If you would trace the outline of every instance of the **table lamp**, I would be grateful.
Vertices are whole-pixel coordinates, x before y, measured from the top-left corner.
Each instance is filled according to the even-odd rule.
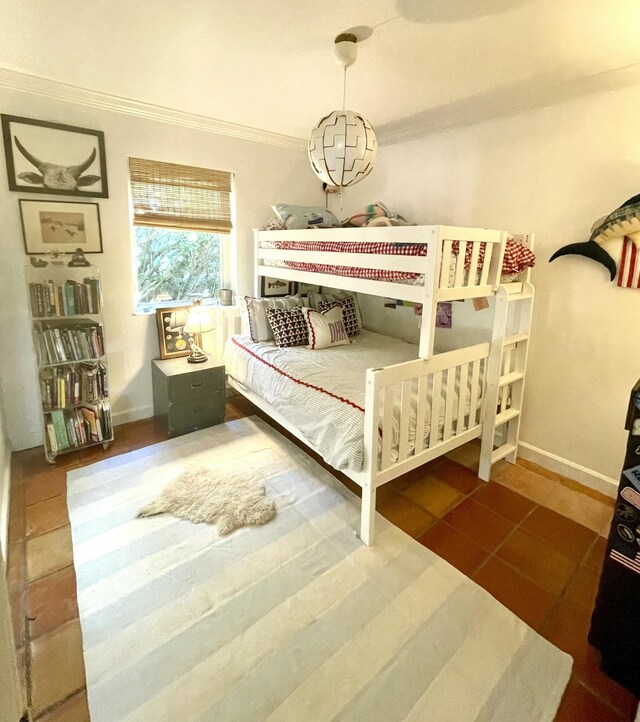
[[[199,336],[204,333],[215,330],[215,324],[209,309],[203,306],[200,300],[195,300],[193,306],[189,309],[186,323],[183,330],[191,336],[195,335]],[[200,346],[196,344],[192,337],[189,341],[191,352],[187,359],[188,363],[202,363],[207,361],[207,355]]]

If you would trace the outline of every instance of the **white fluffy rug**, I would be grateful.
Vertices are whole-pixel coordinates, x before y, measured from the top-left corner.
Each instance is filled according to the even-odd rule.
[[[250,470],[243,473],[224,468],[215,470],[191,465],[170,482],[155,500],[141,509],[138,516],[146,517],[168,512],[194,523],[207,523],[216,524],[220,535],[226,535],[235,529],[244,526],[254,526],[266,524],[276,515],[276,509],[274,501],[265,497],[265,488]]]

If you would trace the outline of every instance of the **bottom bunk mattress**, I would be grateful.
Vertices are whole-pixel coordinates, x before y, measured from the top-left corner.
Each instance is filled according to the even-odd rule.
[[[231,378],[266,401],[295,426],[312,446],[333,468],[362,471],[364,455],[364,409],[366,370],[418,359],[418,346],[364,330],[347,345],[312,351],[305,347],[281,348],[270,342],[253,342],[249,336],[234,336],[227,341],[224,356],[226,371]],[[441,437],[445,416],[445,400],[443,391],[439,412]],[[415,404],[411,404],[413,420],[409,441],[413,445],[415,438]],[[448,401],[453,405],[455,422],[459,391],[456,387],[455,396]],[[466,388],[465,416],[469,413],[470,388]],[[431,426],[427,423],[423,431],[426,449]],[[399,404],[393,420],[398,435]],[[397,454],[392,454],[392,461],[397,460]],[[430,419],[430,409],[425,418]]]

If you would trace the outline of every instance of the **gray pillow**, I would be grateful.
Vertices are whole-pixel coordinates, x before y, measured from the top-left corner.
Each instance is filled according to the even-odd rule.
[[[302,306],[302,300],[300,296],[296,295],[294,296],[289,296],[270,298],[257,298],[246,296],[244,298],[247,308],[247,312],[250,336],[254,342],[267,341],[273,341],[274,337],[273,332],[266,315],[266,308],[272,308],[287,309]]]

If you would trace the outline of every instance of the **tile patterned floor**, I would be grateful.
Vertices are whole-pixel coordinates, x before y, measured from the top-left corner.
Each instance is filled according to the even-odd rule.
[[[521,459],[515,466],[502,462],[494,467],[493,481],[486,485],[475,476],[479,447],[471,443],[382,487],[378,496],[378,511],[476,581],[533,628],[574,657],[574,671],[557,716],[557,722],[633,720],[638,700],[599,671],[597,654],[586,641],[600,571],[613,504],[610,499]],[[56,466],[47,466],[39,449],[14,454],[10,518],[9,581],[16,641],[29,705],[37,722],[82,722],[89,719],[66,494],[66,472],[110,455],[121,454],[165,439],[152,418],[118,427],[115,441],[106,453],[99,447],[60,458]],[[227,402],[227,420],[258,412],[247,400],[236,396]],[[335,473],[351,490],[359,491],[343,474]]]

